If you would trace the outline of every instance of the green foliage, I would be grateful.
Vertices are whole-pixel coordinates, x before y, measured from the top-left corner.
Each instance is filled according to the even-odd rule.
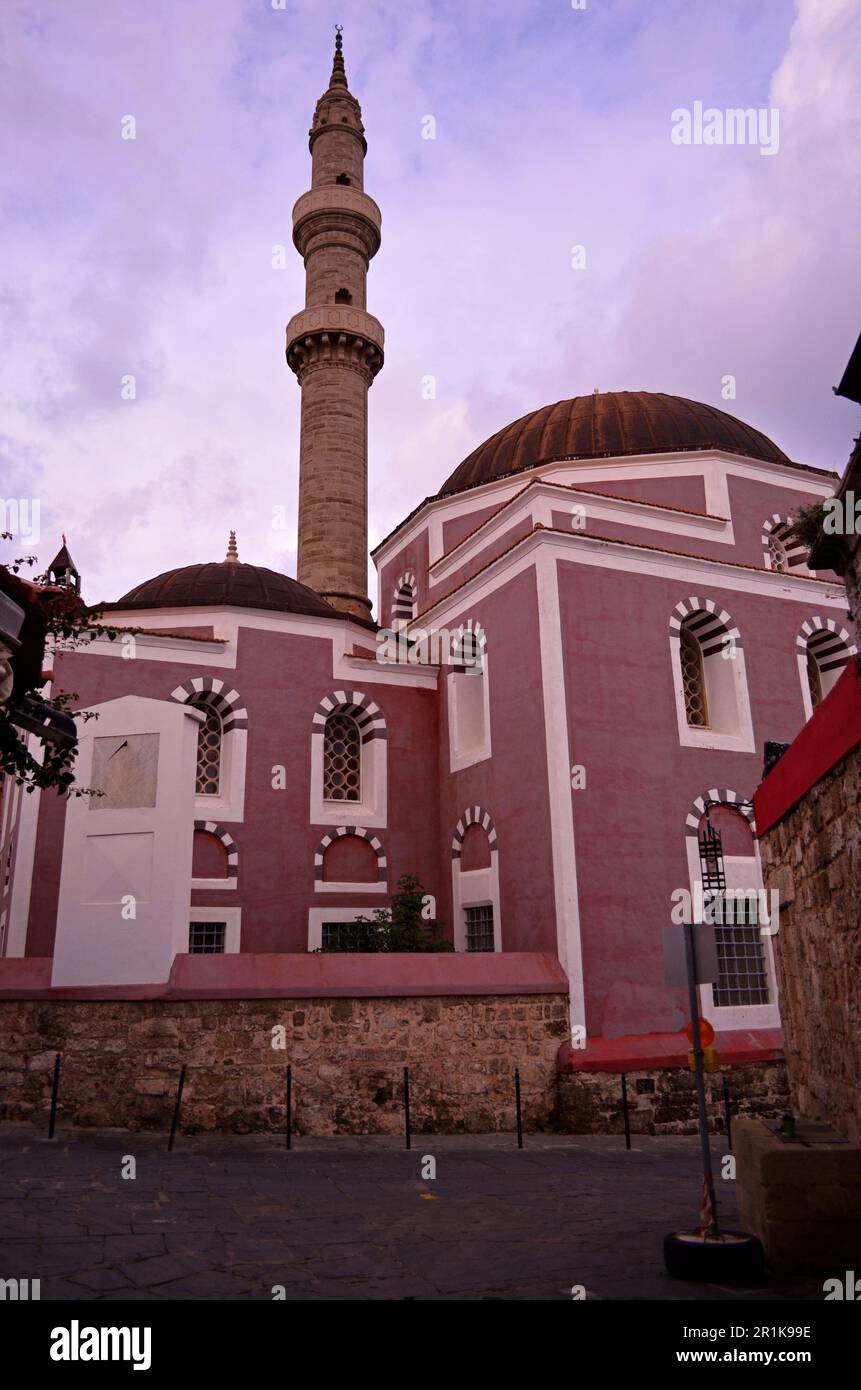
[[[813,546],[821,533],[825,510],[823,502],[815,502],[798,510],[792,524],[792,533],[809,548]]]
[[[6,774],[30,793],[37,789],[55,789],[60,795],[70,793],[76,796],[99,794],[84,788],[74,788],[74,762],[78,747],[66,748],[41,740],[43,753],[41,762],[34,757],[27,746],[27,739],[14,724],[6,707],[0,707],[0,774]],[[118,629],[98,624],[100,612],[86,609],[78,595],[50,585],[47,575],[40,575],[28,581],[40,590],[40,602],[45,628],[46,661],[57,651],[74,650],[105,636],[113,642],[120,633]],[[91,712],[76,713],[74,706],[78,698],[75,693],[59,691],[48,697],[42,694],[43,681],[36,681],[22,693],[39,700],[48,707],[73,715],[82,722],[98,716]],[[34,567],[36,556],[17,556],[2,567],[17,577],[22,567]],[[10,532],[1,532],[0,540],[13,539]]]
[[[426,900],[432,903],[419,880],[414,875],[403,875],[398,882],[398,890],[393,897],[390,909],[377,909],[372,920],[361,915],[355,919],[355,924],[346,924],[336,943],[320,949],[333,953],[393,952],[398,953],[433,952],[450,952],[455,948],[443,937],[440,923],[436,919],[423,916]]]

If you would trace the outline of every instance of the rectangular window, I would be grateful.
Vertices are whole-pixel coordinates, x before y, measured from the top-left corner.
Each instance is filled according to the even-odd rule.
[[[466,951],[495,951],[494,934],[493,909],[491,904],[465,908],[466,924]]]
[[[376,930],[374,922],[322,922],[322,949],[335,952],[358,952],[378,950],[375,942]]]
[[[225,949],[225,934],[226,924],[222,922],[208,922],[196,921],[189,924],[189,953],[223,953]]]
[[[762,935],[758,921],[758,903],[752,894],[747,900],[728,898],[723,901],[721,915],[723,925],[716,926],[716,936],[719,977],[713,988],[713,998],[715,1006],[722,1007],[769,1004],[769,994],[767,969]]]

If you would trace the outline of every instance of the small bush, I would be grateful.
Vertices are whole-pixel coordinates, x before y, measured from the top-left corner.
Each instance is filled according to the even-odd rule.
[[[321,948],[326,953],[407,952],[449,952],[454,949],[452,944],[443,937],[441,925],[436,919],[424,917],[427,895],[418,879],[411,875],[403,875],[398,882],[398,890],[394,896],[390,908],[377,910],[372,920],[361,915],[352,923],[345,923],[343,931],[338,932],[336,941]]]

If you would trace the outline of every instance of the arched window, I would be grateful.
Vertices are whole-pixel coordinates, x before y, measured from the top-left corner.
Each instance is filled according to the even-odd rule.
[[[221,815],[227,814],[229,818],[242,819],[244,805],[248,715],[239,692],[215,675],[204,675],[191,678],[172,691],[170,699],[194,707],[204,715],[203,723],[199,726],[195,788],[199,809],[213,815],[215,810],[203,805],[204,799],[218,804]]]
[[[335,182],[339,185],[350,186],[351,184],[351,178],[345,173],[340,173],[336,178]]]
[[[670,650],[675,702],[680,741],[684,745],[754,751],[754,740],[742,639],[731,615],[713,599],[692,596],[676,604],[669,623]]]
[[[387,822],[387,729],[384,715],[374,700],[362,691],[341,688],[325,696],[314,711],[311,726],[310,820],[316,825],[383,827]]]
[[[189,702],[205,714],[205,721],[199,726],[196,777],[196,794],[218,796],[220,792],[223,733],[222,719],[217,709],[209,702],[202,700],[193,700]]]
[[[468,807],[458,822],[452,840],[452,881],[454,920],[454,937],[456,950],[472,952],[489,952],[502,950],[497,833],[492,818],[482,806]]]
[[[341,304],[352,304],[352,295],[348,289],[342,287],[336,290],[335,297],[335,302]]]
[[[342,710],[337,710],[327,717],[325,728],[323,769],[324,777],[324,799],[331,801],[360,801],[362,792],[361,781],[361,735],[357,721],[352,715]]]
[[[765,894],[754,834],[752,810],[738,791],[713,789],[693,802],[687,817],[687,853],[692,890],[700,889],[714,924],[718,977],[702,987],[703,1015],[718,1029],[778,1023],[771,937],[779,922],[772,917],[772,899]]]
[[[724,622],[715,614],[705,610],[689,615],[680,626],[680,656],[683,676],[686,717],[689,727],[730,732],[737,726],[738,718],[733,676],[734,639]]]
[[[807,678],[812,708],[816,708],[837,682],[850,658],[851,650],[846,640],[848,636],[843,630],[837,631],[826,628],[812,632],[806,639],[806,664]]]
[[[806,563],[808,553],[807,546],[795,535],[793,517],[782,518],[776,513],[763,524],[762,541],[764,548],[764,559],[766,567],[777,572],[798,575],[805,575],[809,573]]]
[[[409,573],[401,577],[394,589],[391,616],[392,622],[401,621],[410,622],[415,615],[416,582],[413,575]]]

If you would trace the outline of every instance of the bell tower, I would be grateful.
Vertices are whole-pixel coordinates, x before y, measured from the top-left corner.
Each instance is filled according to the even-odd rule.
[[[370,617],[371,602],[367,594],[367,392],[383,363],[384,335],[380,322],[366,311],[366,282],[369,262],[380,246],[381,211],[363,189],[363,165],[367,148],[359,103],[348,89],[342,50],[341,26],[337,26],[333,67],[329,85],[317,103],[308,141],[312,157],[311,189],[300,197],[293,208],[293,241],[304,261],[306,273],[305,307],[287,323],[286,358],[301,387],[300,457],[297,578],[339,609],[361,617]]]

